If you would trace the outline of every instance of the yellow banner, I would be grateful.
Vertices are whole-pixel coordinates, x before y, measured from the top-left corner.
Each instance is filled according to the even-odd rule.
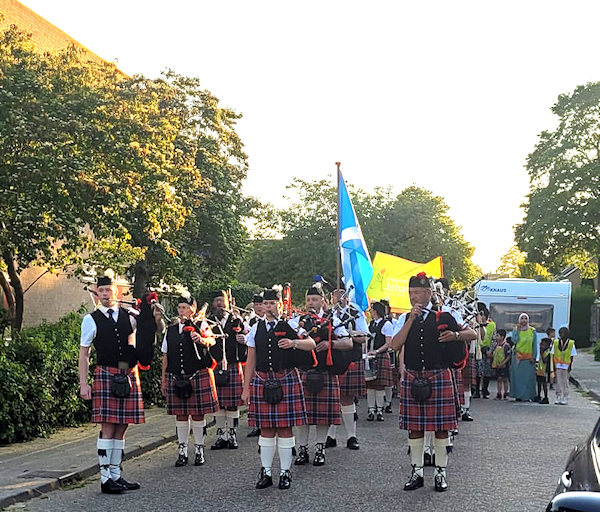
[[[373,261],[373,277],[367,290],[369,299],[374,300],[388,299],[393,312],[405,312],[411,309],[408,293],[408,284],[410,277],[424,271],[430,277],[439,278],[443,276],[443,267],[441,255],[424,264],[415,262],[399,257],[383,253],[377,252]]]

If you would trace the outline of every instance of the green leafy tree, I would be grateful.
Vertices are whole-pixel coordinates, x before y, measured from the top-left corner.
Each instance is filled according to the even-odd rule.
[[[516,227],[516,238],[519,248],[527,253],[529,261],[542,264],[554,273],[560,271],[573,257],[587,261],[592,257],[600,254],[600,81],[577,87],[571,94],[561,95],[551,110],[558,118],[558,126],[554,131],[543,131],[534,151],[529,155],[526,166],[530,177],[530,192],[524,205],[526,215],[523,223]]]

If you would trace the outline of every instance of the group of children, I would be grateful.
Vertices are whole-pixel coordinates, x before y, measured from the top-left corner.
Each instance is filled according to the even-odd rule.
[[[547,328],[545,337],[541,339],[539,347],[539,356],[536,366],[537,395],[534,400],[541,404],[549,404],[548,393],[548,387],[555,388],[556,395],[555,404],[567,405],[569,392],[569,375],[572,365],[573,357],[577,354],[574,341],[569,338],[570,332],[567,327],[559,328],[559,337],[556,338],[555,328]],[[497,391],[496,400],[507,400],[509,395],[510,369],[513,348],[511,337],[507,337],[506,329],[497,329],[496,334],[496,345],[492,353],[492,368],[495,372],[497,380]]]

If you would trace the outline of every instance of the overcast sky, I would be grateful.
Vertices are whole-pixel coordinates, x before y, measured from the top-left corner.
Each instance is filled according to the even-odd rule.
[[[477,248],[473,260],[487,271],[496,269],[500,257],[513,244],[513,226],[524,217],[519,205],[524,201],[529,182],[524,165],[542,130],[554,128],[556,120],[549,110],[561,93],[569,93],[578,85],[600,79],[598,27],[600,1],[406,1],[336,2],[235,1],[173,0],[169,1],[105,0],[101,3],[76,0],[26,0],[22,2],[106,60],[117,60],[122,71],[154,77],[167,67],[199,79],[225,105],[243,114],[238,130],[249,154],[250,170],[244,193],[281,205],[286,185],[296,176],[315,180],[335,173],[335,162],[340,160],[346,181],[367,190],[376,185],[393,184],[396,192],[414,183],[443,197],[467,241]]]

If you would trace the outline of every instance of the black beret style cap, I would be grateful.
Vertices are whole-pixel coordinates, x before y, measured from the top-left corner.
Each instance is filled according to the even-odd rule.
[[[266,289],[264,292],[263,296],[263,300],[274,300],[276,301],[281,299],[281,292],[277,290],[271,289]]]
[[[415,276],[412,276],[409,281],[409,288],[430,288],[429,280],[423,271]]]
[[[262,303],[263,301],[263,295],[257,294],[256,293],[253,297],[253,303]]]
[[[317,295],[323,297],[323,291],[321,287],[313,286],[310,288],[309,288],[306,294],[307,296],[310,295]]]
[[[211,293],[211,297],[213,301],[217,298],[222,297],[226,297],[226,292],[223,290],[216,290]]]
[[[110,276],[102,275],[104,276],[98,276],[97,281],[97,286],[102,286],[113,285],[114,283],[114,279]]]
[[[194,299],[191,297],[188,298],[183,296],[179,296],[177,300],[177,304],[181,304],[184,303],[191,306],[193,305]]]

